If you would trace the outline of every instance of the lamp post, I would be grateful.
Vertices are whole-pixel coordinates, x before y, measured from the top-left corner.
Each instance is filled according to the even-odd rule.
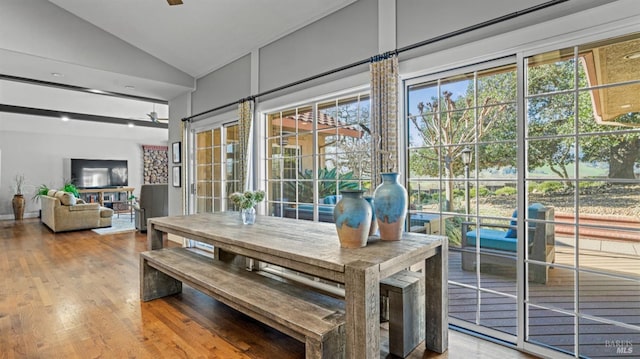
[[[465,204],[466,204],[465,208],[466,220],[469,221],[470,205],[470,195],[469,190],[470,192],[469,179],[470,175],[469,174],[469,166],[472,160],[472,151],[469,147],[465,147],[460,153],[462,161],[464,165],[465,179]]]

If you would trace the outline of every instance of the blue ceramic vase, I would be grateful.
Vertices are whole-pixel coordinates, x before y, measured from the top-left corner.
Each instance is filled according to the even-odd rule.
[[[344,190],[339,193],[343,196],[334,208],[334,219],[341,247],[346,248],[360,248],[366,245],[369,233],[371,223],[372,209],[368,202],[363,197],[364,190]]]
[[[401,239],[404,228],[407,211],[407,204],[408,198],[406,189],[398,182],[398,173],[381,173],[382,182],[376,189],[374,193],[374,204],[376,217],[381,239],[393,241]]]
[[[374,236],[378,228],[377,222],[375,214],[374,198],[371,196],[364,196],[364,199],[368,202],[371,207],[372,211],[371,223],[369,232],[369,236]]]

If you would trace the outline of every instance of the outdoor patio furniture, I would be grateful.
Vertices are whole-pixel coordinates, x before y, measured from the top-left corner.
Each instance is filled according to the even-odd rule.
[[[492,264],[513,266],[515,263],[518,244],[518,237],[516,229],[517,223],[515,219],[517,215],[517,211],[513,213],[513,218],[509,225],[491,224],[480,224],[480,230],[469,230],[473,226],[477,225],[473,222],[463,222],[461,230],[462,264],[462,270],[474,270],[476,266],[476,239],[479,238],[480,244],[480,264]],[[546,207],[536,202],[528,208],[529,219],[538,220],[529,223],[528,228],[529,252],[528,259],[551,263],[555,262],[555,251],[554,216],[554,208]],[[549,266],[542,264],[529,264],[529,279],[534,282],[547,283]]]

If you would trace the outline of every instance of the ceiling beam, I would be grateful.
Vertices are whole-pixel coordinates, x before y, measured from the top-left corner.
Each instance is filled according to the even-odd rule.
[[[63,89],[99,95],[123,98],[136,100],[160,104],[168,104],[168,101],[164,100],[146,97],[127,94],[88,88],[73,85],[26,78],[4,74],[0,74],[0,80],[4,80],[18,82]]]
[[[0,112],[12,113],[29,115],[61,118],[65,117],[71,120],[77,120],[99,122],[112,124],[127,125],[132,124],[138,127],[147,127],[168,129],[168,123],[156,123],[149,121],[136,120],[130,119],[78,113],[54,110],[33,108],[29,107],[17,106],[4,104],[0,104]]]

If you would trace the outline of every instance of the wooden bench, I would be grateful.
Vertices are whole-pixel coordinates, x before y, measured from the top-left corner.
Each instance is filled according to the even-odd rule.
[[[385,299],[380,303],[388,303],[388,308],[381,309],[381,313],[388,312],[389,328],[389,352],[396,356],[404,358],[418,346],[425,338],[425,321],[424,303],[425,287],[423,274],[408,270],[404,270],[380,281],[380,293]]]
[[[172,248],[141,252],[140,257],[140,293],[142,301],[147,301],[181,292],[184,283],[247,315],[305,343],[306,358],[343,358],[345,354],[345,326],[344,301],[304,288],[237,267],[229,265],[193,252],[185,248]]]

